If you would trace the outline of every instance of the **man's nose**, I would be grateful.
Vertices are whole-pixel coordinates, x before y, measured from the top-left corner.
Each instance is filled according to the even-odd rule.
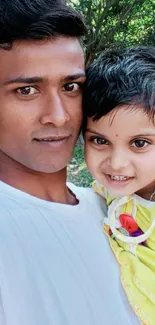
[[[69,121],[69,115],[66,108],[64,103],[60,96],[57,94],[56,94],[52,96],[46,100],[45,106],[44,104],[42,115],[40,120],[43,125],[48,124],[52,124],[56,127],[60,127],[64,125],[65,123]]]

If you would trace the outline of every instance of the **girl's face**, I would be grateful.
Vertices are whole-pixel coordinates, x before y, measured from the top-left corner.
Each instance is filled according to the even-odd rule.
[[[129,105],[125,105],[120,108],[115,109],[110,113],[97,121],[93,121],[91,117],[88,120],[85,136],[85,157],[88,168],[94,177],[96,179],[102,184],[115,196],[122,196],[129,195],[136,193],[148,200],[155,187],[155,126],[152,121],[144,112],[143,107],[134,107],[130,109]]]

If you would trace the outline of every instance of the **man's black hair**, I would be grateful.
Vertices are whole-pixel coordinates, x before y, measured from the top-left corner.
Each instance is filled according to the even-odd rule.
[[[83,108],[84,116],[84,128],[85,128],[87,117],[91,117],[95,120],[99,119],[113,110],[113,109],[122,105],[127,105],[131,106],[142,107],[149,116],[154,117],[155,111],[155,47],[148,47],[141,46],[124,50],[108,50],[102,53],[94,62],[90,64],[86,71],[87,79],[84,90]]]
[[[10,49],[14,41],[19,40],[41,40],[45,38],[52,37],[54,38],[58,36],[79,37],[83,36],[86,32],[86,28],[82,18],[79,13],[75,11],[70,7],[66,5],[64,1],[60,0],[0,0],[0,47],[6,49]]]

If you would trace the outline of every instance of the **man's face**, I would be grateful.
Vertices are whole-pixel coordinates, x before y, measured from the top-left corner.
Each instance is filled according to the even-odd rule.
[[[71,159],[72,153],[80,130],[82,115],[81,101],[82,97],[82,85],[85,81],[84,68],[84,56],[79,41],[75,38],[60,37],[54,40],[42,41],[33,41],[15,42],[11,51],[0,50],[0,151],[1,149],[0,159],[4,161],[6,157],[10,164],[16,162],[30,169],[47,173],[52,173],[63,169]]]

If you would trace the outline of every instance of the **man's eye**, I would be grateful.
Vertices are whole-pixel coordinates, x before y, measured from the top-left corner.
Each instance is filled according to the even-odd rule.
[[[103,138],[97,137],[95,137],[91,139],[91,143],[92,142],[97,145],[107,145],[108,143],[108,141]]]
[[[149,142],[145,140],[139,139],[141,140],[135,140],[132,144],[133,147],[138,148],[144,148],[148,146],[149,144]]]
[[[65,91],[70,92],[75,92],[80,90],[81,86],[79,83],[69,83],[64,86]]]
[[[35,87],[29,86],[25,86],[27,87],[22,87],[17,89],[16,91],[19,95],[26,96],[31,96],[38,93],[38,91]]]

